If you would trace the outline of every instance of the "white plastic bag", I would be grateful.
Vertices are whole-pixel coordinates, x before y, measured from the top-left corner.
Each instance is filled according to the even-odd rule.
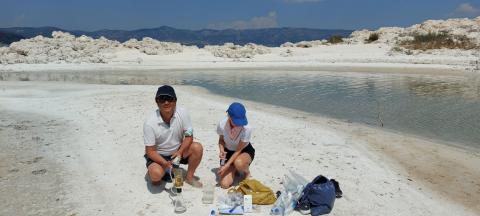
[[[243,204],[243,194],[238,192],[236,192],[230,193],[230,192],[225,195],[220,196],[218,200],[219,209],[219,213],[222,214],[242,214],[244,213]]]

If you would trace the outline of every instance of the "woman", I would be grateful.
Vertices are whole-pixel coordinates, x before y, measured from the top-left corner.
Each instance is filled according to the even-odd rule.
[[[250,176],[249,166],[254,158],[255,150],[250,142],[252,129],[248,125],[245,108],[241,103],[235,102],[229,106],[227,112],[229,116],[220,121],[217,127],[217,132],[219,136],[220,162],[221,166],[219,169],[218,173],[220,177],[220,186],[225,189],[230,187],[232,185],[234,178],[236,172],[242,173],[244,178],[246,178]]]

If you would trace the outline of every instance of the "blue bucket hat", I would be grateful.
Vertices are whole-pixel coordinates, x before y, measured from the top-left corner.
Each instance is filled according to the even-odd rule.
[[[246,116],[246,110],[244,106],[241,103],[237,102],[233,102],[229,107],[227,111],[228,114],[231,118],[234,124],[238,126],[243,126],[248,124],[248,122]]]

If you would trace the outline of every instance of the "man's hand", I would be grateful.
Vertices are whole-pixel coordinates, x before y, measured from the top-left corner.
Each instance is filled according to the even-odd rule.
[[[179,149],[178,151],[172,154],[171,158],[174,159],[178,157],[180,159],[182,159],[182,153]]]
[[[170,168],[168,169],[172,169],[172,161],[166,161],[162,164],[159,164],[163,167],[162,168],[166,169]]]
[[[156,163],[163,167],[161,168],[167,169],[172,167],[172,163],[168,161],[167,161],[161,156],[157,153],[155,146],[146,146],[146,153],[147,157],[154,161]]]

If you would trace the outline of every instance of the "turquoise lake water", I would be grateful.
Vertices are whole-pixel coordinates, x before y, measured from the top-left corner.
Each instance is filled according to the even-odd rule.
[[[150,84],[159,85],[164,84],[191,85],[204,87],[214,93],[241,99],[261,102],[300,110],[347,121],[363,123],[369,125],[388,129],[422,136],[428,138],[480,148],[480,76],[475,74],[458,76],[442,76],[403,74],[357,73],[286,70],[233,70],[208,70],[155,71],[89,72],[47,72],[42,75],[38,73],[1,74],[0,80],[34,80],[71,81],[89,83],[128,84]]]

